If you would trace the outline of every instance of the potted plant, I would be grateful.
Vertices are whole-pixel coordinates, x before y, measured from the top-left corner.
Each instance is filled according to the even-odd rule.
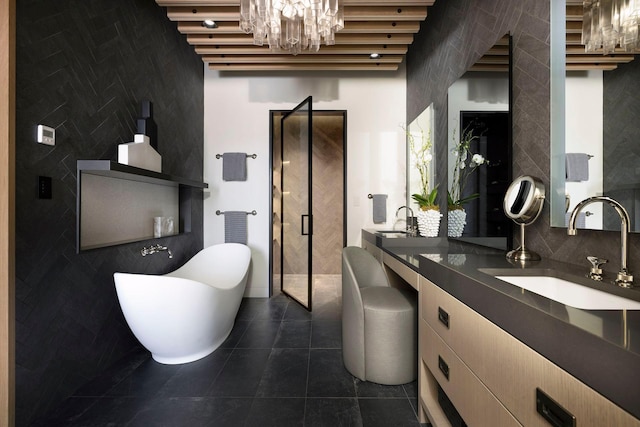
[[[421,235],[427,237],[436,237],[439,231],[439,227],[442,215],[440,212],[439,205],[436,204],[436,200],[438,192],[438,184],[427,194],[419,194],[417,193],[412,195],[413,200],[416,201],[420,209],[417,214],[418,229]]]
[[[468,179],[478,167],[489,162],[479,153],[471,153],[471,143],[480,137],[474,134],[474,129],[470,123],[463,131],[459,142],[456,142],[455,129],[453,135],[454,146],[452,153],[454,156],[454,168],[452,178],[451,186],[447,193],[448,217],[448,237],[461,237],[466,223],[466,213],[464,205],[479,197],[479,193],[465,195],[464,192]]]
[[[422,236],[429,237],[434,237],[438,235],[440,222],[442,215],[436,202],[438,191],[438,184],[430,189],[429,181],[431,160],[433,159],[432,150],[433,144],[430,130],[424,131],[421,127],[419,133],[410,132],[405,127],[405,131],[408,139],[413,165],[417,170],[420,178],[420,193],[412,194],[412,199],[418,204],[419,208],[417,215],[418,230]]]

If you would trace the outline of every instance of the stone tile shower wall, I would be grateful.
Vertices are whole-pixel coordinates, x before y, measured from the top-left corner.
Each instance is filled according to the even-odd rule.
[[[540,177],[549,192],[550,172],[550,75],[549,71],[550,49],[550,0],[447,0],[436,2],[410,48],[407,57],[407,122],[411,121],[433,101],[435,109],[436,128],[437,175],[442,189],[447,178],[447,88],[455,81],[490,47],[504,34],[510,32],[513,38],[513,107],[513,177],[525,174]],[[586,266],[586,255],[595,255],[612,260],[606,267],[614,272],[619,266],[619,238],[617,232],[580,231],[577,236],[567,237],[565,229],[550,228],[549,205],[545,204],[544,211],[536,223],[527,227],[527,245],[544,257]],[[633,262],[634,254],[640,253],[640,236],[636,234],[630,237],[631,268],[639,271],[640,265]],[[441,194],[440,206],[446,206],[445,194]],[[514,233],[514,242],[518,245],[518,234]],[[447,226],[441,226],[440,233],[446,232]]]
[[[126,325],[117,301],[112,275],[116,271],[162,273],[175,269],[202,248],[202,190],[193,191],[192,233],[160,240],[172,249],[175,257],[170,261],[164,254],[142,258],[138,252],[146,242],[99,249],[76,254],[76,160],[81,159],[116,159],[117,144],[132,141],[142,99],[152,100],[158,131],[158,149],[163,157],[163,172],[197,180],[202,179],[203,133],[203,64],[166,16],[166,11],[151,0],[99,0],[79,1],[22,0],[17,2],[16,223],[16,425],[24,425],[41,416],[102,370],[139,345]],[[36,124],[45,124],[56,128],[56,147],[35,144]],[[36,179],[40,175],[53,177],[53,197],[50,201],[36,199]]]

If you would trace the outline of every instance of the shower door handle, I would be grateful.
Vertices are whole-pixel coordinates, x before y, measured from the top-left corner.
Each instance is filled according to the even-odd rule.
[[[307,214],[303,214],[302,216],[301,214],[301,235],[309,235],[313,234],[312,231],[312,215]],[[307,226],[305,228],[305,221]],[[305,220],[306,217],[306,222]]]

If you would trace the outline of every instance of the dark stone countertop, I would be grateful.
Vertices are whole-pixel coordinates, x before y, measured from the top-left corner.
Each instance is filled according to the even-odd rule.
[[[463,303],[636,417],[640,419],[640,310],[583,310],[565,305],[497,279],[492,275],[550,275],[579,283],[583,285],[638,301],[640,297],[640,289],[624,289],[605,282],[596,282],[586,278],[587,268],[581,269],[573,265],[549,260],[523,265],[513,264],[506,259],[505,252],[451,241],[448,245],[441,242],[428,246],[393,244],[381,245],[380,236],[373,230],[363,230],[362,237],[409,266]]]

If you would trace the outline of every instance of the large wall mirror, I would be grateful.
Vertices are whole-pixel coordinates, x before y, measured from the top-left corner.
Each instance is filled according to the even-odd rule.
[[[468,71],[448,89],[448,189],[448,237],[466,242],[505,250],[511,248],[512,223],[504,214],[502,207],[505,193],[512,180],[511,154],[512,150],[511,135],[510,35],[505,35]]]
[[[563,64],[558,73],[552,75],[552,111],[563,109],[562,114],[551,114],[551,128],[563,132],[552,136],[551,143],[551,205],[551,225],[555,227],[566,227],[569,215],[579,201],[592,196],[608,196],[620,202],[631,216],[631,232],[640,232],[640,145],[636,142],[640,132],[638,117],[640,110],[640,62],[633,53],[627,53],[619,47],[614,54],[605,56],[599,52],[587,56],[580,42],[582,25],[582,1],[566,0],[559,9],[552,11],[552,58],[556,54],[556,61]],[[578,220],[578,228],[601,230],[620,230],[620,223],[617,213],[601,204],[591,204]],[[560,96],[564,91],[564,106]]]
[[[416,207],[415,203],[411,198],[412,194],[421,194],[432,190],[435,184],[435,172],[436,160],[434,154],[434,109],[432,103],[413,120],[406,128],[407,146],[407,206]]]

